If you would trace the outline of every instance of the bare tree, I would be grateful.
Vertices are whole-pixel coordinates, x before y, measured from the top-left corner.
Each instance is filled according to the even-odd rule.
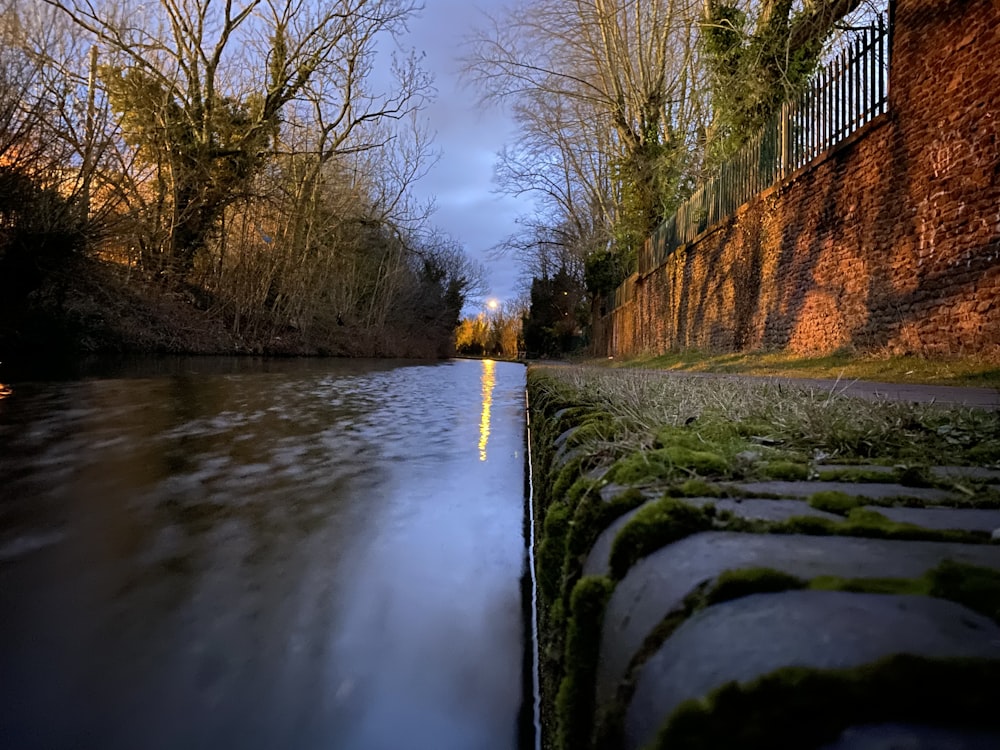
[[[480,86],[487,100],[507,100],[532,108],[548,98],[547,111],[572,112],[581,135],[588,127],[603,129],[609,137],[561,144],[562,157],[574,172],[573,153],[586,153],[588,148],[604,149],[604,163],[614,184],[611,227],[620,249],[632,253],[676,201],[689,160],[695,152],[692,134],[696,133],[704,113],[697,77],[697,31],[701,6],[694,0],[592,0],[543,0],[511,7],[475,38],[466,64],[470,79]],[[527,132],[539,132],[545,124],[535,121]],[[596,201],[587,200],[589,210]]]
[[[426,82],[413,70],[397,90],[378,97],[365,88],[378,36],[399,32],[415,6],[411,0],[336,0],[327,4],[302,0],[248,0],[218,4],[207,0],[160,0],[157,5],[131,3],[126,0],[44,0],[89,34],[102,51],[102,81],[112,106],[120,113],[123,133],[142,162],[152,167],[164,225],[163,268],[179,278],[187,275],[217,229],[227,207],[243,195],[281,141],[285,109],[307,106],[314,108],[317,128],[313,147],[321,162],[328,160],[366,123],[405,115],[419,105]]]
[[[0,346],[9,335],[18,339],[19,321],[26,317],[29,295],[48,286],[42,297],[56,297],[55,305],[62,306],[64,267],[84,246],[86,218],[80,211],[78,197],[73,190],[72,170],[65,167],[69,152],[63,143],[49,139],[48,123],[58,115],[58,104],[44,95],[44,71],[37,60],[26,54],[19,43],[23,34],[16,14],[6,12],[0,19],[0,178]]]

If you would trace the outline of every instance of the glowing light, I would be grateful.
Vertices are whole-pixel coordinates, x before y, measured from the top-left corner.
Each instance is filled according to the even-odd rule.
[[[480,425],[479,454],[480,461],[486,462],[487,458],[487,446],[491,430],[491,417],[492,395],[495,384],[495,361],[486,359],[481,362],[483,367],[481,380],[482,392],[482,408]]]
[[[13,391],[11,387],[0,382],[0,401],[7,397],[11,395]]]
[[[489,309],[494,311],[499,308],[499,302],[496,298],[492,298],[487,300],[486,304]]]

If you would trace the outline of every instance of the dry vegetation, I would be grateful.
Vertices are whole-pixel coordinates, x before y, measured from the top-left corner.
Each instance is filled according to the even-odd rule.
[[[637,369],[606,370],[576,367],[551,367],[539,369],[558,388],[568,388],[576,400],[599,412],[606,413],[614,427],[596,437],[592,447],[595,455],[606,455],[608,460],[652,447],[665,427],[682,430],[712,450],[734,438],[808,461],[820,456],[825,460],[892,462],[901,461],[994,465],[1000,458],[1000,415],[993,412],[895,401],[863,402],[845,395],[836,388],[805,388],[770,382],[725,381],[724,387],[715,379]]]
[[[879,382],[1000,387],[1000,369],[997,362],[979,357],[933,359],[915,356],[903,356],[878,351],[863,353],[843,351],[819,357],[798,356],[783,352],[747,352],[711,354],[690,350],[649,357],[641,357],[625,360],[601,360],[590,363],[599,366],[653,369],[686,372],[727,373],[795,378],[815,378],[847,381],[866,380]]]

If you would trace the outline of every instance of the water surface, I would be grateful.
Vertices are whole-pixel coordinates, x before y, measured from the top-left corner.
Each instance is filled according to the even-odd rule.
[[[0,388],[0,702],[0,745],[6,748],[327,748],[370,750],[409,748],[515,749],[522,689],[523,626],[519,583],[523,568],[523,368],[514,364],[472,361],[420,364],[320,361],[257,362],[181,359],[140,366],[127,373],[54,382],[14,382]]]

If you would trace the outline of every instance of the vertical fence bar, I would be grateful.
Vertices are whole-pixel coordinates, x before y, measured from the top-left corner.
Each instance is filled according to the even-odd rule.
[[[865,109],[865,113],[863,122],[867,122],[871,118],[869,115],[869,107],[872,97],[869,87],[869,78],[868,69],[870,66],[870,53],[867,47],[867,33],[865,36],[865,45],[861,57],[861,66],[859,72],[861,83],[860,85],[863,93],[863,106]]]
[[[845,114],[845,131],[849,133],[853,131],[856,125],[857,98],[855,57],[853,53],[853,45],[844,50],[848,62],[845,68],[845,88],[847,96],[847,106]],[[856,45],[856,38],[854,42]]]
[[[862,113],[861,124],[867,123],[868,119],[868,106],[870,99],[868,90],[868,67],[867,32],[862,35],[863,40],[859,57],[858,75],[859,79],[859,88],[862,93],[862,103],[861,101]]]
[[[821,126],[817,151],[821,151],[826,141],[829,129],[829,93],[828,72],[824,71],[821,77],[821,92],[820,101],[821,113],[820,120]]]
[[[836,141],[839,133],[840,103],[840,80],[839,67],[840,59],[838,56],[834,61],[832,77],[831,96],[831,131],[829,139],[831,143]]]
[[[805,109],[802,125],[804,135],[805,145],[803,156],[803,164],[807,163],[811,158],[813,138],[814,138],[813,123],[815,120],[814,110],[815,112],[814,84],[808,88],[808,100]]]
[[[799,167],[808,160],[809,144],[810,135],[809,132],[809,117],[810,101],[804,95],[800,102],[800,113],[798,123],[798,136],[801,146],[796,166]]]
[[[822,151],[824,142],[826,144],[826,135],[830,118],[827,90],[828,89],[825,70],[820,74],[819,119],[819,137],[816,146],[816,151]]]
[[[840,138],[843,107],[843,92],[841,66],[842,56],[838,56],[835,60],[834,73],[833,102],[834,126],[831,141],[831,143],[836,141]]]
[[[870,66],[869,73],[868,85],[870,89],[870,96],[873,107],[873,113],[878,111],[878,86],[876,78],[879,75],[878,50],[880,43],[877,37],[877,30],[872,29],[870,40],[871,44]]]
[[[849,133],[853,131],[855,121],[854,116],[855,106],[856,90],[854,86],[854,70],[852,50],[849,47],[844,50],[845,62],[843,73],[845,107],[843,121],[843,128],[844,138]]]
[[[844,59],[844,63],[842,67],[842,87],[843,89],[842,100],[844,104],[841,122],[842,133],[841,138],[846,137],[846,134],[852,131],[853,125],[854,98],[852,57],[850,48],[845,48],[843,53]]]
[[[849,49],[850,54],[849,81],[848,89],[850,96],[850,115],[848,123],[848,132],[852,131],[858,127],[858,111],[860,107],[860,94],[858,88],[858,67],[857,63],[859,59],[857,52],[858,39],[855,39],[853,45]]]
[[[883,53],[885,45],[886,36],[881,14],[878,19],[879,42],[877,46],[878,50],[878,55],[876,67],[878,71],[878,99],[880,107],[880,111],[884,111],[885,92],[884,79],[886,72],[885,58]]]
[[[810,124],[811,140],[810,161],[816,154],[818,149],[819,137],[819,124],[821,119],[820,112],[820,104],[821,100],[820,93],[821,89],[820,84],[820,79],[818,76],[813,84],[811,92],[812,96],[810,108],[811,110],[811,120]]]
[[[835,69],[830,69],[829,74],[827,93],[828,107],[828,123],[826,136],[824,146],[824,150],[828,149],[830,143],[834,140],[836,131],[836,78]],[[837,64],[835,60],[834,66]]]

